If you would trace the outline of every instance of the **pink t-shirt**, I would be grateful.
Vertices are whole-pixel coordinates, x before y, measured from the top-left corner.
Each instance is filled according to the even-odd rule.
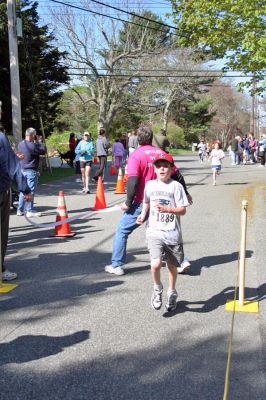
[[[159,148],[155,147],[151,145],[140,145],[135,151],[131,153],[128,159],[128,177],[135,176],[139,177],[139,182],[137,191],[134,200],[140,204],[143,200],[144,194],[144,190],[146,182],[155,179],[156,177],[153,163],[157,156],[161,154],[165,154],[165,152]]]

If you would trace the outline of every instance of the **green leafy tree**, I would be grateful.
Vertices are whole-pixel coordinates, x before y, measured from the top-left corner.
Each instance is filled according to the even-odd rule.
[[[54,126],[54,121],[58,111],[58,104],[62,94],[60,88],[62,84],[68,83],[68,77],[67,68],[61,64],[65,54],[59,51],[54,41],[54,37],[49,31],[46,25],[40,27],[37,9],[38,3],[27,0],[21,0],[21,10],[18,14],[22,17],[23,33],[23,39],[19,39],[18,44],[19,62],[22,118],[22,123],[23,131],[31,125],[40,130],[40,115],[42,116],[46,135],[50,133]],[[10,131],[12,126],[11,94],[10,83],[9,58],[8,33],[7,23],[6,0],[0,0],[0,58],[1,62],[0,67],[0,76],[1,98],[3,105],[2,121],[7,130]]]
[[[192,101],[180,104],[177,110],[177,115],[175,121],[184,131],[185,139],[187,143],[197,142],[199,137],[207,132],[215,112],[209,112],[209,108],[212,102],[212,97],[208,95],[196,98]]]
[[[265,11],[265,0],[179,0],[172,0],[173,14],[179,35],[179,45],[195,47],[201,52],[211,54],[216,59],[225,57],[226,61],[226,69],[230,69],[242,71],[246,74],[252,74],[254,78],[253,80],[258,83],[257,90],[262,92],[265,88],[266,48]],[[245,84],[252,85],[252,82]]]

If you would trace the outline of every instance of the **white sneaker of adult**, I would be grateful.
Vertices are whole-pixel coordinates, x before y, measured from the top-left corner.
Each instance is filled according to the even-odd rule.
[[[24,214],[24,212],[18,209],[17,212],[17,216],[23,216]]]
[[[9,281],[13,280],[17,278],[17,274],[14,272],[8,271],[10,270],[5,270],[2,274],[2,280],[5,281]]]
[[[123,268],[118,266],[119,267],[113,267],[112,265],[109,265],[105,266],[105,272],[121,276],[122,275],[126,274],[125,273]]]
[[[188,272],[190,265],[191,267],[191,262],[190,264],[188,257],[184,257],[183,263],[182,261],[180,268],[179,266],[177,269],[178,273],[180,274],[184,274]]]

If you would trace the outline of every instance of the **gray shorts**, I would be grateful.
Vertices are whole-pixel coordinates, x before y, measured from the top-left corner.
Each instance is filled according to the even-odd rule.
[[[148,245],[148,249],[150,254],[150,258],[151,260],[160,258],[161,259],[166,262],[176,266],[180,266],[183,261],[184,257],[183,244],[169,245],[164,243],[163,239],[154,237],[148,237],[147,239]]]

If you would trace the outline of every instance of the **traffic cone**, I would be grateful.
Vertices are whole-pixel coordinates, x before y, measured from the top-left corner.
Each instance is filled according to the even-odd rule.
[[[127,166],[127,162],[125,165],[125,171],[124,175],[123,182],[126,184],[128,180]]]
[[[63,221],[68,218],[68,216],[65,202],[64,193],[63,191],[59,191],[58,198],[57,213],[56,218],[56,222],[61,221]],[[75,233],[77,232],[71,232],[70,226],[71,225],[67,222],[57,226],[55,228],[55,232],[54,236],[59,237],[72,237],[77,234]]]
[[[116,194],[122,194],[126,193],[126,192],[123,179],[122,169],[120,168],[119,167],[118,177],[115,193]]]
[[[106,203],[105,199],[104,188],[102,180],[102,176],[98,177],[97,188],[96,193],[95,204],[93,210],[95,211],[99,210],[107,208],[106,207]]]

